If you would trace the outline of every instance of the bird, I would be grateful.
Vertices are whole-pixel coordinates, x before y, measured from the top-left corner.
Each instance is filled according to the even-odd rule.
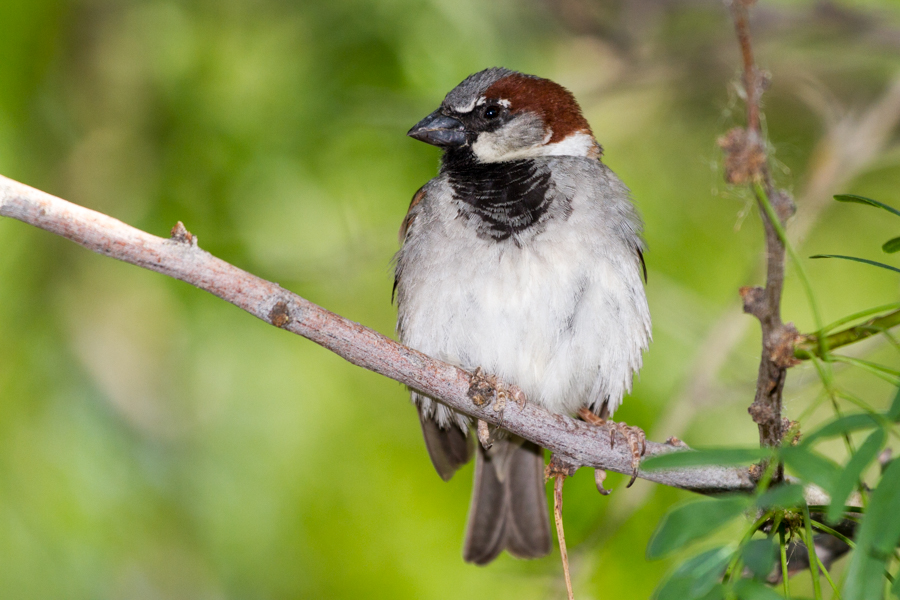
[[[448,93],[439,107],[409,130],[408,136],[443,149],[439,173],[415,193],[400,229],[400,247],[394,259],[394,297],[398,306],[397,331],[401,343],[447,363],[516,384],[527,400],[555,413],[603,423],[611,417],[631,388],[651,339],[651,321],[645,290],[643,225],[626,186],[602,161],[603,151],[572,93],[554,81],[496,66],[470,75]],[[474,484],[463,549],[463,560],[479,565],[490,564],[504,549],[517,558],[539,558],[551,552],[552,541],[544,479],[543,448],[509,433],[489,446],[473,442],[471,418],[411,388],[429,457],[441,478],[447,480],[475,454]]]

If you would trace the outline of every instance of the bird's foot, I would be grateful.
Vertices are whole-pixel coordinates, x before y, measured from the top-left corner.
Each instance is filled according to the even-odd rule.
[[[646,451],[646,434],[638,427],[629,426],[625,423],[617,423],[603,418],[595,414],[585,407],[578,410],[578,414],[583,420],[592,425],[606,427],[609,434],[611,448],[615,447],[617,433],[621,435],[627,442],[632,455],[632,476],[626,487],[631,487],[636,480],[641,459]],[[605,474],[601,477],[595,473],[596,482],[599,490],[604,495],[610,493],[602,487]]]
[[[526,400],[523,392],[517,386],[504,384],[497,376],[485,374],[481,367],[477,367],[471,376],[468,396],[476,406],[482,407],[493,402],[493,412],[499,413],[500,417],[496,429],[492,432],[488,423],[479,419],[476,426],[476,430],[479,440],[485,449],[489,449],[492,445],[495,438],[494,434],[503,426],[504,417],[507,404],[510,399],[516,402],[520,408],[524,408]]]
[[[517,403],[523,409],[527,400],[524,394],[517,386],[505,384],[497,376],[485,374],[482,368],[478,366],[471,376],[468,396],[476,406],[481,407],[491,402],[496,394],[496,400],[493,407],[494,412],[503,413],[510,398]]]
[[[579,416],[586,422],[595,426],[604,426],[607,424],[607,420],[595,414],[585,407],[582,407],[578,412]],[[598,492],[605,496],[610,494],[612,490],[605,488],[603,484],[607,476],[607,472],[603,469],[595,468],[594,472],[595,476],[595,482]]]
[[[632,454],[632,475],[630,480],[626,487],[631,487],[636,480],[640,463],[642,458],[646,452],[646,436],[643,430],[635,426],[629,426],[624,423],[615,423],[609,420],[607,426],[610,428],[610,435],[611,447],[615,446],[615,432],[620,433],[625,439]]]
[[[467,395],[476,406],[480,407],[490,402],[493,395],[496,389],[496,377],[489,375],[485,375],[481,367],[477,367],[471,377],[469,389]]]

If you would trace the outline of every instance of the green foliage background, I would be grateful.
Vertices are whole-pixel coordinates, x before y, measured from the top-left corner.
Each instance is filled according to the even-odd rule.
[[[517,2],[348,0],[326,3],[265,0],[5,0],[0,6],[0,173],[162,235],[181,219],[206,250],[380,332],[393,333],[390,266],[398,227],[413,192],[437,171],[438,152],[403,135],[465,75],[497,64],[555,79],[574,90],[606,151],[605,161],[627,182],[645,219],[654,341],[635,391],[616,416],[660,439],[676,434],[694,445],[755,445],[758,433],[745,412],[753,396],[760,334],[750,317],[708,386],[691,387],[706,372],[703,353],[717,322],[738,310],[737,287],[760,282],[761,227],[746,195],[723,185],[716,137],[742,120],[734,86],[739,61],[727,12],[716,2]],[[16,221],[0,222],[0,596],[7,598],[548,598],[563,593],[558,556],[530,563],[503,557],[486,569],[465,565],[460,554],[472,467],[445,485],[430,467],[405,390],[187,285],[98,256]],[[775,75],[765,109],[780,181],[800,193],[821,162],[830,121],[875,103],[900,69],[900,10],[889,0],[836,2],[766,1],[758,9],[758,60]],[[589,471],[566,483],[566,524],[578,597],[647,598],[674,561],[646,562],[644,548],[662,513],[686,494],[640,481],[630,490],[613,474],[611,498],[599,497]],[[880,270],[837,261],[808,261],[826,321],[897,299],[897,277]],[[876,217],[873,211],[830,203],[800,247],[801,254],[836,253],[880,259],[880,242],[896,235],[896,221]],[[900,154],[889,146],[840,192],[859,193],[900,207]],[[794,418],[818,395],[817,376],[805,366],[790,372],[787,413]],[[890,385],[861,373],[839,370],[838,383],[881,408],[890,400]],[[803,331],[813,327],[803,295],[789,274],[783,314]],[[877,339],[858,351],[895,366],[896,352]],[[823,407],[804,422],[805,429],[831,414]]]

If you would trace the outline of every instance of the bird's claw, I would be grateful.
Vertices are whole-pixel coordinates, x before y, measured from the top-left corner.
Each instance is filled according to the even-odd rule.
[[[639,466],[642,458],[646,452],[646,435],[640,427],[629,426],[625,423],[617,423],[607,420],[606,425],[609,431],[611,448],[615,447],[615,441],[616,433],[620,434],[628,444],[632,455],[632,475],[630,480],[626,487],[631,487],[637,478]]]
[[[595,482],[598,492],[605,496],[610,494],[612,490],[606,489],[603,485],[607,475],[606,471],[602,469],[597,468],[594,470],[595,478]]]
[[[476,426],[476,431],[479,442],[480,442],[485,450],[490,449],[493,444],[493,440],[489,425],[487,422],[479,419]]]
[[[578,410],[578,415],[586,422],[592,425],[605,427],[609,434],[611,450],[615,447],[616,433],[620,434],[627,442],[632,454],[632,476],[626,487],[630,487],[636,480],[641,459],[646,452],[646,435],[640,428],[629,426],[624,423],[616,423],[599,416],[584,407]],[[607,475],[600,470],[595,470],[595,476],[598,489],[604,496],[610,492],[601,486]]]

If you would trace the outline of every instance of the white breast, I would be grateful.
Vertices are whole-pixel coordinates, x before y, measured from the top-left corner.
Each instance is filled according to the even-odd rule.
[[[398,257],[402,268],[400,305],[403,342],[432,356],[468,369],[481,368],[521,387],[528,398],[554,412],[572,414],[581,406],[599,407],[606,400],[612,413],[630,387],[650,337],[649,315],[633,247],[611,221],[618,211],[601,210],[589,190],[574,193],[570,218],[550,221],[542,232],[520,247],[510,240],[500,242],[478,238],[464,220],[458,219],[447,188],[430,193],[429,205],[418,218],[416,233]],[[636,236],[623,215],[620,224]],[[624,196],[612,199],[614,203],[629,201]]]

